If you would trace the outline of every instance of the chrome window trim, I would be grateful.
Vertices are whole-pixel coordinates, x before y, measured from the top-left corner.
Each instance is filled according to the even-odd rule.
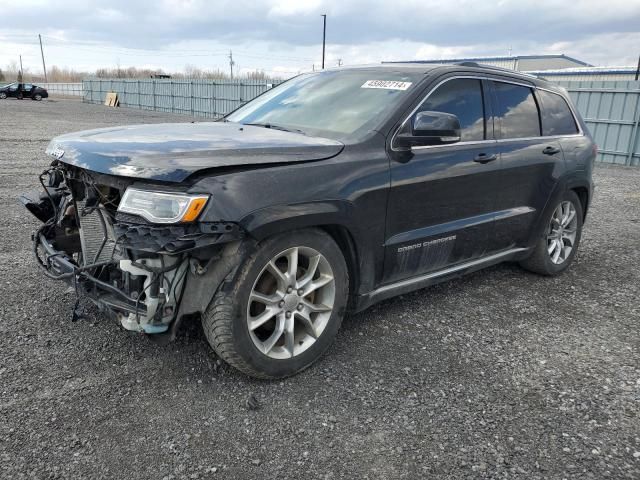
[[[584,136],[584,132],[575,112],[572,102],[557,92],[546,88],[509,79],[496,79],[491,77],[476,75],[457,75],[447,78],[439,82],[431,89],[427,93],[417,106],[409,113],[396,129],[393,134],[390,144],[390,149],[395,152],[399,152],[406,151],[394,147],[396,137],[401,129],[405,126],[407,122],[419,109],[423,105],[433,92],[446,82],[457,79],[472,79],[499,82],[517,85],[537,90],[542,90],[560,96],[568,105],[580,133],[574,134],[547,136],[525,137],[519,138],[489,139],[460,142],[448,144],[420,146],[411,147],[410,151],[422,150],[462,145],[484,144],[491,143],[501,143],[515,141],[521,141],[539,139],[554,139],[579,137]]]
[[[451,143],[447,144],[435,145],[419,146],[415,146],[411,147],[411,151],[419,150],[437,148],[449,147],[453,145],[458,146],[462,145],[463,146],[467,146],[479,144],[494,144],[498,142],[494,139],[484,140],[468,141]]]

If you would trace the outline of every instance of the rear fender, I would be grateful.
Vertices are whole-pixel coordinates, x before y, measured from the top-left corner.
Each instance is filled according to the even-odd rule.
[[[591,186],[587,180],[578,176],[568,176],[563,178],[557,183],[542,212],[538,217],[537,222],[534,228],[533,233],[529,241],[528,247],[533,247],[544,234],[547,224],[546,220],[551,214],[567,191],[579,188],[586,188],[589,193],[589,198],[591,195]],[[585,211],[582,216],[586,215]]]

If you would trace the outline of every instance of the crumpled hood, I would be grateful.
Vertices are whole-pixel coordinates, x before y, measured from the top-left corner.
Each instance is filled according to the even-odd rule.
[[[54,138],[45,151],[62,162],[100,173],[129,177],[170,182],[180,182],[198,171],[219,167],[226,167],[321,160],[333,157],[343,149],[344,145],[334,140],[256,126],[249,126],[226,122],[204,122],[200,123],[183,123],[138,125],[104,128],[73,133]]]

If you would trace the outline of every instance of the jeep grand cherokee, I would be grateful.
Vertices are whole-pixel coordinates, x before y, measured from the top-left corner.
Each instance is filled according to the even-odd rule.
[[[346,313],[360,311],[378,301],[505,261],[518,261],[527,269],[545,275],[559,275],[573,262],[593,189],[591,177],[596,147],[565,91],[543,80],[515,72],[469,64],[437,66],[391,65],[325,71],[300,75],[266,92],[218,122],[127,126],[87,131],[55,137],[46,152],[55,159],[40,178],[44,190],[37,198],[23,197],[25,206],[44,223],[33,235],[35,259],[48,277],[70,281],[80,297],[88,297],[128,330],[139,331],[159,341],[171,340],[184,319],[201,319],[207,339],[219,357],[251,376],[274,379],[297,373],[319,358],[332,342]]]

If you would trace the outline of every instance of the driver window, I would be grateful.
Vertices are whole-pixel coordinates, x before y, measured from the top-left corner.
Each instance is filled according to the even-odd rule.
[[[471,141],[484,140],[486,137],[485,133],[486,129],[485,124],[484,106],[481,81],[477,79],[455,79],[446,82],[437,88],[420,107],[418,111],[437,111],[457,115],[461,128],[461,141]]]

